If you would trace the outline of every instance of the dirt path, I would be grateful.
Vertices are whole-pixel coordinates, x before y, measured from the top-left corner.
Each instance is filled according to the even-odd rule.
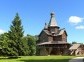
[[[84,62],[84,61],[83,61],[84,57],[78,57],[74,58],[68,61],[70,62]]]

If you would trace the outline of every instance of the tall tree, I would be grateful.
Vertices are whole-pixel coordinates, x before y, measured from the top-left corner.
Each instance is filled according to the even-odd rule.
[[[24,33],[23,28],[23,26],[21,24],[21,20],[17,12],[16,15],[13,21],[12,20],[12,25],[10,26],[9,37],[9,38],[11,41],[10,45],[11,43],[10,48],[12,48],[13,49],[15,54],[12,55],[23,55],[24,53],[24,51],[23,46],[24,46],[22,42],[22,38]]]

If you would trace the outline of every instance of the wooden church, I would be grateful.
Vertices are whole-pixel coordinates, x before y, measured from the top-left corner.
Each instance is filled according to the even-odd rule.
[[[37,44],[37,47],[40,49],[39,52],[40,55],[63,55],[68,54],[68,52],[70,45],[71,44],[67,43],[67,33],[65,29],[63,28],[64,29],[60,29],[60,28],[57,24],[57,22],[55,18],[55,14],[53,13],[50,14],[51,16],[50,20],[48,24],[47,25],[46,23],[44,28],[39,35],[39,40]]]

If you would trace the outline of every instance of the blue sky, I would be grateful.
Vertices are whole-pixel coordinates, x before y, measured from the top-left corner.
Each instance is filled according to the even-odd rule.
[[[15,14],[18,12],[21,18],[23,27],[24,27],[25,35],[28,34],[34,35],[38,35],[44,27],[46,21],[48,23],[50,19],[50,13],[53,12],[55,13],[56,19],[58,24],[61,28],[65,28],[68,34],[68,42],[76,41],[80,43],[81,41],[83,44],[84,40],[84,0],[0,0],[0,33],[6,32],[11,29],[9,29],[9,28],[13,19],[14,19]]]

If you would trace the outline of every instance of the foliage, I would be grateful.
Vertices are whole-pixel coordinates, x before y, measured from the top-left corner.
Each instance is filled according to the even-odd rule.
[[[16,15],[12,22],[11,26],[10,27],[10,31],[9,29],[8,33],[1,34],[0,37],[0,55],[3,56],[13,56],[13,57],[17,56],[21,56],[24,55],[22,56],[27,55],[35,55],[36,51],[36,37],[34,36],[29,35],[25,36],[24,35],[23,27],[19,16],[17,12]]]
[[[3,33],[5,34],[1,34],[0,37],[0,47],[1,51],[0,49],[0,55],[7,55],[7,50],[9,41],[8,37],[8,33]]]
[[[24,31],[23,33],[23,27],[22,27],[20,18],[18,14],[19,13],[17,13],[13,21],[12,20],[12,25],[10,27],[10,31],[8,32],[9,36],[10,41],[11,39],[10,46],[9,47],[13,49],[11,50],[15,51],[13,53],[13,57],[15,55],[16,56],[25,54],[24,53],[24,52],[22,40],[23,35]]]
[[[24,53],[25,51],[24,55],[27,55],[25,56],[29,55],[30,52],[29,47],[27,43],[28,43],[28,38],[26,36],[22,38],[22,40],[24,47],[23,45],[24,49]]]
[[[77,44],[77,42],[75,41],[73,41],[72,44]]]
[[[28,35],[24,38],[26,38],[27,44],[29,48],[29,55],[31,56],[36,54],[36,38],[34,36]]]

